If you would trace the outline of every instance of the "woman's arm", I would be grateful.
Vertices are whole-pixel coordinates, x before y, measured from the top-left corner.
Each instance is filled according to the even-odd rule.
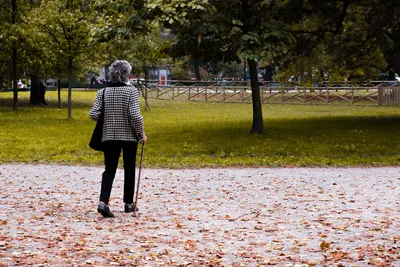
[[[129,113],[131,118],[132,124],[133,129],[139,142],[143,143],[147,138],[146,138],[144,130],[144,126],[143,117],[140,112],[139,99],[139,94],[138,90],[134,87],[133,94],[134,95],[131,95],[129,107]]]
[[[106,89],[102,89],[97,91],[96,99],[89,113],[89,116],[92,120],[97,121],[97,120],[101,114],[103,102],[103,91]]]

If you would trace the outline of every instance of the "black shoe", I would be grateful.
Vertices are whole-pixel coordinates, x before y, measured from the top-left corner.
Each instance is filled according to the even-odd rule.
[[[115,217],[113,213],[110,210],[109,206],[102,202],[100,202],[98,206],[98,207],[97,211],[102,214],[103,217]]]
[[[130,213],[134,211],[134,203],[132,204],[125,204],[125,213]],[[138,209],[136,206],[136,211],[138,211]]]

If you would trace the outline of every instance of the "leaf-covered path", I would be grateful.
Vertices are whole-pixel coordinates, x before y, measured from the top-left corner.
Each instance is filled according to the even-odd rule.
[[[103,219],[96,211],[102,168],[47,165],[0,165],[0,266],[238,266],[400,266],[400,168],[346,168],[230,169],[161,170],[143,169],[138,218],[124,213],[122,199],[123,171],[119,169],[114,185],[110,206],[117,218]]]

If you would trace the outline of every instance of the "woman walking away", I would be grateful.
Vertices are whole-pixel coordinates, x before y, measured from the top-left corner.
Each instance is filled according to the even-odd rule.
[[[100,117],[104,102],[104,122],[102,140],[103,146],[105,170],[102,175],[102,179],[100,195],[100,202],[98,206],[98,212],[105,217],[114,217],[109,206],[109,201],[112,187],[119,161],[121,150],[123,154],[124,174],[124,189],[123,200],[125,204],[124,209],[126,213],[133,212],[134,205],[133,201],[135,185],[136,154],[137,152],[138,142],[145,143],[147,140],[144,130],[143,118],[140,113],[139,102],[139,90],[129,83],[129,75],[132,69],[129,63],[124,60],[117,60],[111,64],[110,69],[111,83],[105,88],[98,91],[95,102],[90,111],[89,115],[92,120],[96,120]]]

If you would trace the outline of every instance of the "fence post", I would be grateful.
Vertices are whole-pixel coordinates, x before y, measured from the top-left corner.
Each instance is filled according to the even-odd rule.
[[[327,103],[329,103],[330,96],[330,92],[328,87],[327,92]]]
[[[385,101],[384,100],[384,95],[385,97],[384,90],[385,88],[383,86],[379,86],[378,89],[378,106],[382,106]]]
[[[225,104],[225,97],[226,91],[227,90],[223,89],[223,101]]]

